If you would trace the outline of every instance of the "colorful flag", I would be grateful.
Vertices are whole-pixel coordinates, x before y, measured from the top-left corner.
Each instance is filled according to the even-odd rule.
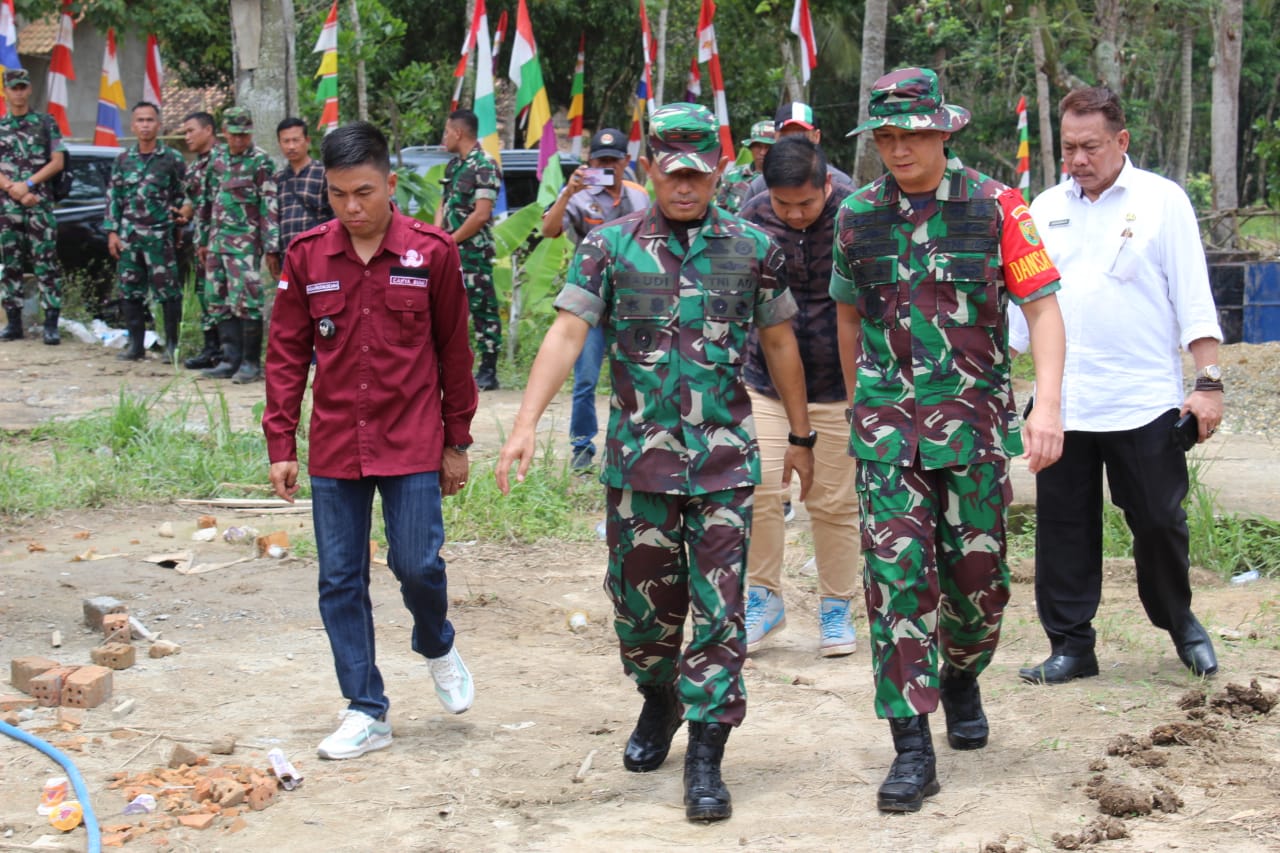
[[[726,98],[714,27],[714,19],[716,8],[714,0],[703,0],[701,8],[698,29],[698,61],[708,63],[714,98],[715,111],[719,124],[722,153],[730,157],[735,148],[730,128]]]
[[[13,4],[13,0],[1,0],[0,5],[0,73],[11,68],[20,68],[21,64],[17,49],[18,41],[16,27],[16,15]],[[7,109],[5,102],[0,102],[0,115],[4,115]]]
[[[652,60],[656,51],[656,43],[652,35],[648,19],[644,0],[640,0],[639,12],[642,34],[642,51],[644,67],[643,82],[646,91],[647,113],[650,118],[656,108],[655,101],[655,94],[652,82]]]
[[[1016,172],[1019,178],[1018,186],[1025,201],[1030,202],[1030,169],[1027,108],[1025,96],[1020,96],[1017,108],[1017,126],[1019,138]]]
[[[476,41],[477,32],[475,31],[481,17],[478,13],[474,15],[472,24],[468,32],[461,50],[459,61],[455,69],[455,87],[450,107],[450,112],[458,109],[466,73],[469,63],[471,51]]]
[[[581,33],[580,41],[571,88],[571,102],[568,112],[570,124],[569,134],[571,142],[571,152],[574,157],[580,159],[582,154],[584,115],[584,82],[585,60],[585,33]]]
[[[636,95],[633,107],[632,122],[627,146],[628,158],[632,168],[638,175],[639,165],[639,158],[642,146],[643,132],[644,109],[647,102],[647,88],[643,76],[638,83]]]
[[[811,71],[818,66],[816,43],[814,37],[808,0],[796,0],[790,25],[790,31],[800,39],[800,61],[802,77],[802,82],[807,85],[811,75]]]
[[[492,72],[495,77],[499,74],[498,58],[500,50],[504,42],[508,26],[508,15],[506,10],[503,10],[498,21],[494,35],[493,43],[492,62]]]
[[[146,65],[143,90],[143,100],[152,103],[158,108],[162,108],[163,70],[156,34],[149,34],[147,39],[146,58]]]
[[[701,85],[701,76],[697,58],[695,54],[692,60],[687,82],[684,100],[689,103],[697,103],[698,99],[702,92]]]
[[[532,148],[537,143],[539,151],[537,175],[540,179],[550,156],[558,150],[549,102],[543,79],[534,36],[525,0],[518,0],[517,23],[508,75],[517,88],[515,105],[517,113],[524,116],[526,129],[524,143],[524,148]]]
[[[490,37],[484,0],[477,0],[473,28],[476,38],[477,73],[473,107],[478,123],[478,137],[482,146],[500,168],[501,164],[500,150],[501,146],[497,128],[496,104],[491,54]]]
[[[71,11],[71,0],[64,0],[57,33],[56,41],[52,51],[48,77],[48,112],[55,119],[63,136],[70,137],[71,133],[66,110],[68,102],[67,80],[76,80],[72,56],[74,23]]]
[[[324,105],[317,127],[327,133],[337,129],[339,125],[338,92],[338,59],[337,55],[338,37],[338,0],[334,0],[313,51],[322,53],[322,60],[315,76],[320,78],[316,93],[316,101]]]
[[[94,140],[94,145],[117,146],[122,132],[121,116],[126,108],[125,97],[120,79],[114,28],[109,28],[107,32],[107,40],[101,74],[97,119]]]

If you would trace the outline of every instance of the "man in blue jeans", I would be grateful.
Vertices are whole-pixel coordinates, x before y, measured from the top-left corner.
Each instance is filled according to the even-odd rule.
[[[623,179],[629,156],[625,149],[627,137],[618,129],[604,128],[592,136],[587,166],[576,169],[557,198],[544,214],[542,227],[543,235],[551,239],[564,233],[576,247],[593,228],[649,206],[649,197],[643,186]],[[598,429],[595,395],[605,353],[605,337],[599,327],[590,329],[575,366],[569,432],[573,452],[572,464],[575,471],[589,471],[593,466],[594,442]]]
[[[313,349],[315,354],[309,459],[319,570],[319,609],[331,643],[339,684],[348,705],[338,729],[318,746],[321,758],[346,759],[389,746],[392,735],[382,678],[375,662],[374,628],[369,590],[371,512],[375,489],[381,496],[390,551],[388,561],[413,620],[412,648],[426,658],[440,702],[453,714],[469,709],[475,686],[454,644],[454,629],[448,620],[445,564],[438,553],[445,539],[440,498],[457,493],[467,480],[470,425],[479,401],[468,340],[469,315],[456,246],[444,231],[396,212],[392,206],[395,184],[384,134],[366,122],[354,122],[328,134],[321,145],[330,202],[341,227],[325,223],[298,236],[287,252],[272,316],[263,422],[271,464],[270,479],[277,495],[291,502],[298,488],[296,435]]]

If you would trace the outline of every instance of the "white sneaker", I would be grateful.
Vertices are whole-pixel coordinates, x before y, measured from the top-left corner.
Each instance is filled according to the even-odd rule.
[[[435,685],[435,691],[444,708],[454,714],[461,714],[470,708],[474,700],[474,684],[470,673],[460,656],[455,646],[443,657],[426,659]]]
[[[355,758],[368,752],[385,748],[392,744],[392,729],[389,723],[378,720],[359,710],[349,709],[341,713],[342,722],[337,730],[322,741],[317,751],[321,758],[336,760]]]

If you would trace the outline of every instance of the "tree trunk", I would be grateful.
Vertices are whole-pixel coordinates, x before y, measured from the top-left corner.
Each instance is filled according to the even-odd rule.
[[[871,85],[884,74],[886,36],[888,21],[888,0],[866,0],[864,12],[858,119],[859,125],[869,117],[869,98]],[[859,134],[853,175],[858,186],[874,181],[881,172],[879,161],[869,150],[867,134]]]
[[[785,36],[780,40],[780,49],[782,58],[783,78],[783,87],[782,96],[786,102],[807,102],[807,92],[800,76],[797,72],[799,68],[799,61],[789,38]]]
[[[1122,77],[1120,57],[1121,41],[1120,23],[1124,4],[1118,0],[1099,0],[1095,10],[1095,22],[1098,28],[1098,35],[1094,49],[1094,63],[1097,76],[1097,83],[1108,87],[1118,94],[1122,94]]]
[[[1035,69],[1040,154],[1043,173],[1043,188],[1052,187],[1059,180],[1060,170],[1056,167],[1058,162],[1052,128],[1052,105],[1050,101],[1049,77],[1046,66],[1047,62],[1044,42],[1043,23],[1038,6],[1032,5],[1029,11],[1032,26],[1031,35]]]
[[[669,2],[661,2],[658,13],[658,22],[656,38],[657,46],[656,55],[653,59],[655,66],[653,76],[654,91],[651,95],[656,109],[663,105],[665,88],[666,49]]]
[[[368,121],[368,109],[366,85],[366,73],[365,64],[362,54],[363,42],[358,4],[358,0],[350,0],[350,12],[353,33],[355,37],[355,52],[356,56],[355,71],[355,78],[357,97],[357,116],[362,121]]]
[[[1212,77],[1211,120],[1211,172],[1213,192],[1214,211],[1234,211],[1238,206],[1237,168],[1238,122],[1239,107],[1238,100],[1242,48],[1243,0],[1222,0],[1213,15],[1215,52]],[[1219,220],[1214,241],[1221,245],[1231,242],[1235,230],[1234,215]]]
[[[272,139],[271,131],[283,118],[296,113],[298,101],[295,78],[287,71],[293,64],[291,45],[292,33],[292,15],[286,16],[284,0],[230,0],[233,70],[237,105],[249,108],[259,129],[257,143],[265,148],[264,141]]]
[[[1172,179],[1185,188],[1189,164],[1189,158],[1194,102],[1192,81],[1193,65],[1193,54],[1195,27],[1189,19],[1183,23],[1181,35],[1180,70],[1180,115],[1172,173]]]

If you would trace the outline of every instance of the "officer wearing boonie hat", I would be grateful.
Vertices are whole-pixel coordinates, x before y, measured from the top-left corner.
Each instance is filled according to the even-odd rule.
[[[926,68],[905,68],[880,77],[871,88],[870,117],[852,133],[870,132],[889,173],[850,195],[838,210],[830,292],[837,305],[841,364],[857,365],[844,383],[852,390],[850,453],[855,458],[862,541],[881,543],[862,552],[877,716],[888,721],[897,755],[876,797],[880,811],[913,812],[940,790],[928,717],[941,704],[952,750],[981,750],[990,737],[977,680],[996,652],[1009,586],[1005,539],[1009,457],[1024,451],[1033,472],[1052,465],[1062,452],[1063,436],[1059,407],[1065,335],[1056,297],[1058,274],[1045,251],[1021,193],[969,168],[946,150],[946,141],[970,119],[967,110],[944,102],[936,73]],[[1038,403],[1022,428],[1012,399],[1006,304],[1011,300],[1022,307],[1033,330]]]
[[[783,477],[798,473],[803,495],[812,481],[813,442],[806,406],[804,377],[791,322],[797,306],[784,280],[785,258],[765,233],[711,204],[722,157],[718,124],[706,107],[678,103],[656,110],[650,122],[649,157],[642,161],[655,188],[653,205],[591,230],[576,252],[564,287],[555,302],[558,313],[537,355],[517,417],[495,469],[500,490],[509,492],[509,468],[518,462],[522,478],[536,451],[537,422],[574,363],[592,326],[604,328],[613,390],[601,478],[606,487],[607,589],[614,607],[614,625],[624,668],[645,700],[622,757],[626,770],[644,772],[660,768],[683,721],[690,722],[683,783],[686,818],[702,821],[725,819],[732,814],[731,798],[720,773],[728,734],[745,719],[743,577],[754,489],[762,474],[743,372],[749,333],[755,327],[781,391],[793,440],[785,456]],[[691,639],[684,649],[683,624],[692,611]]]
[[[748,138],[741,140],[741,145],[748,147],[752,155],[752,161],[734,166],[724,172],[716,201],[717,205],[735,214],[739,212],[750,195],[751,182],[761,173],[764,157],[775,141],[775,123],[769,119],[753,123]]]

